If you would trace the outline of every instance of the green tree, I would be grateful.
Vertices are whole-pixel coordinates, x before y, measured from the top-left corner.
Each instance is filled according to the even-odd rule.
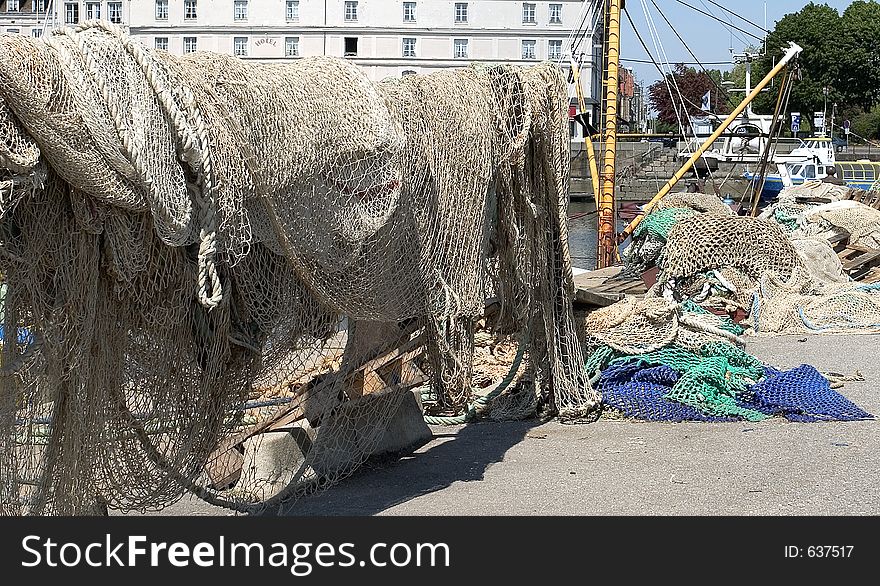
[[[841,40],[843,33],[843,20],[837,11],[827,5],[811,3],[798,12],[787,15],[777,22],[775,28],[767,37],[767,51],[760,60],[760,67],[753,69],[753,74],[765,75],[785,52],[791,42],[797,43],[803,50],[798,58],[799,76],[792,88],[789,104],[789,110],[807,112],[822,110],[825,104],[824,88],[828,88],[827,100],[829,105],[835,101],[842,104],[844,96],[839,83],[844,50]],[[756,98],[755,109],[762,112],[772,112],[776,98],[773,91]]]
[[[832,39],[832,43],[839,44],[839,52],[840,64],[838,70],[838,77],[834,85],[842,96],[845,103],[857,106],[868,112],[880,101],[880,4],[873,1],[869,2],[856,0],[841,15],[841,34],[839,39]]]

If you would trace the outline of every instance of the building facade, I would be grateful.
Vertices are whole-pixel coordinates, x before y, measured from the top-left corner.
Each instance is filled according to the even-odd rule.
[[[0,0],[0,31],[38,35],[52,27],[100,18],[121,24],[146,45],[179,54],[204,50],[236,55],[246,60],[273,61],[320,55],[343,57],[353,60],[374,80],[478,63],[506,63],[524,65],[546,60],[560,63],[568,75],[571,53],[581,65],[583,91],[589,110],[595,110],[601,86],[601,51],[597,52],[589,30],[584,43],[583,23],[594,22],[595,1],[561,0],[524,2],[515,0],[121,0]]]

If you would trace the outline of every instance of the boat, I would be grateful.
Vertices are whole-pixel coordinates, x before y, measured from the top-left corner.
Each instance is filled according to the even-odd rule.
[[[835,168],[837,177],[844,181],[848,187],[856,189],[869,190],[877,188],[877,183],[880,178],[880,163],[867,160],[860,160],[853,162],[834,162],[830,164],[825,161],[809,158],[798,161],[777,163],[777,173],[768,173],[764,180],[764,184],[761,194],[761,199],[765,201],[771,200],[777,196],[783,188],[796,185],[800,185],[808,181],[821,180],[828,175],[827,170],[832,164]],[[742,176],[750,181],[759,181],[761,175],[757,173],[747,172]]]

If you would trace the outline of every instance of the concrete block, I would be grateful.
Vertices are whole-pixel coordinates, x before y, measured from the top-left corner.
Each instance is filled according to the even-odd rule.
[[[322,425],[313,449],[312,466],[318,474],[331,477],[349,470],[361,462],[363,458],[411,451],[430,441],[432,433],[424,421],[420,401],[415,395],[416,391],[404,390],[395,390],[384,393],[374,393],[343,404]]]
[[[423,417],[419,391],[397,390],[367,395],[345,403],[324,417],[321,426],[315,429],[305,420],[297,422],[291,430],[266,433],[250,439],[245,443],[243,470],[239,486],[248,493],[248,499],[257,502],[272,498],[294,482],[321,476],[333,478],[351,471],[368,457],[396,454],[412,451],[430,441],[433,436]]]

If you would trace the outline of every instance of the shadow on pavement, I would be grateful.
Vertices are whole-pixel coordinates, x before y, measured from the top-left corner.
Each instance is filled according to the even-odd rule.
[[[505,453],[522,440],[530,429],[541,424],[538,418],[524,421],[502,422],[480,422],[467,425],[454,432],[435,427],[433,440],[415,453],[382,462],[368,461],[353,476],[317,494],[302,498],[267,514],[286,516],[362,516],[373,515],[415,498],[449,487],[453,482],[480,482],[490,466],[503,460]]]

